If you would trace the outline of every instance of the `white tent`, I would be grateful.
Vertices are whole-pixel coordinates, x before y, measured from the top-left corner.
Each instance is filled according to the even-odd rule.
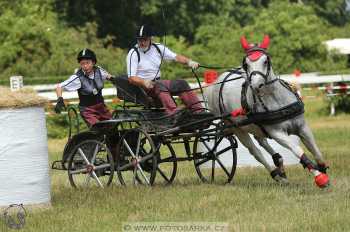
[[[326,46],[329,51],[334,50],[335,50],[341,54],[344,54],[349,55],[350,53],[350,39],[344,38],[336,38],[338,39],[329,40],[324,42]]]

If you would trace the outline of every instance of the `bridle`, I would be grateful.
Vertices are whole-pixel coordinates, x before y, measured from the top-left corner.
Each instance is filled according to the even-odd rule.
[[[251,83],[252,76],[257,74],[263,77],[265,81],[265,85],[269,84],[268,78],[270,76],[271,72],[271,60],[270,56],[265,49],[255,46],[246,51],[247,55],[243,58],[242,64],[242,68],[243,68],[247,75],[248,82]],[[265,73],[263,73],[259,71],[253,71],[249,73],[248,70],[248,66],[246,62],[246,59],[250,57],[248,56],[254,52],[260,52],[266,56],[267,58],[267,72]]]
[[[257,110],[255,108],[258,102],[259,101],[261,105],[267,113],[269,110],[262,100],[261,92],[257,89],[253,89],[251,81],[252,81],[252,77],[256,75],[257,74],[262,77],[264,78],[264,84],[261,85],[261,87],[269,85],[273,83],[278,80],[277,78],[271,79],[273,80],[268,80],[271,74],[272,65],[271,64],[271,59],[269,55],[266,50],[266,49],[256,46],[255,46],[246,50],[246,56],[244,56],[242,63],[242,67],[246,73],[247,75],[247,79],[248,85],[252,92],[254,105],[253,106],[253,111]],[[254,52],[260,52],[267,57],[267,72],[265,73],[260,72],[262,71],[256,71],[248,72],[248,66],[246,62],[246,59]],[[258,59],[262,58],[260,56]]]

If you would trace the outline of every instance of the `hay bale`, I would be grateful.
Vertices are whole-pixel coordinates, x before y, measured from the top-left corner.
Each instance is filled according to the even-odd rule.
[[[48,100],[38,97],[34,91],[29,89],[25,89],[14,92],[12,92],[7,88],[0,87],[0,92],[0,156],[0,208],[5,207],[11,204],[20,204],[36,206],[50,205],[50,178],[49,173],[47,135],[45,111],[43,106]]]
[[[12,91],[8,88],[0,86],[0,108],[21,108],[37,106],[43,106],[47,103],[48,103],[47,99],[38,96],[36,92],[33,89],[29,88],[24,88],[17,91]]]

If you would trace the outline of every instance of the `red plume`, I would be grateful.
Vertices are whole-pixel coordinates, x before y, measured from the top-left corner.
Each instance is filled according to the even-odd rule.
[[[252,47],[248,44],[248,42],[245,37],[246,36],[241,36],[240,40],[242,48],[245,50],[248,50],[250,48]]]
[[[260,48],[267,49],[269,47],[270,39],[268,35],[265,35],[262,42],[259,46]]]

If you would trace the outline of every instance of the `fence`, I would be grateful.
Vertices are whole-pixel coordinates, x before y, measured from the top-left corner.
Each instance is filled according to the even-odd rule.
[[[308,86],[312,85],[316,85],[318,90],[326,92],[326,96],[329,98],[343,94],[350,95],[350,87],[344,83],[350,82],[350,74],[342,75],[320,75],[317,73],[306,73],[297,76],[293,75],[281,75],[280,78],[289,82],[295,83],[301,86],[303,90],[312,89]],[[44,97],[48,99],[52,102],[56,101],[57,97],[55,91],[56,85],[54,84],[52,85],[40,85],[32,86],[34,90],[36,90],[40,96]],[[116,95],[116,88],[105,88],[102,93],[104,97],[110,98]],[[64,92],[63,95],[64,99],[73,101],[78,99],[78,94],[75,92]],[[334,104],[331,103],[330,108],[330,114],[333,115],[335,114]],[[197,88],[199,84],[193,83],[189,84],[193,88]],[[106,102],[110,102],[112,99],[106,99]]]

